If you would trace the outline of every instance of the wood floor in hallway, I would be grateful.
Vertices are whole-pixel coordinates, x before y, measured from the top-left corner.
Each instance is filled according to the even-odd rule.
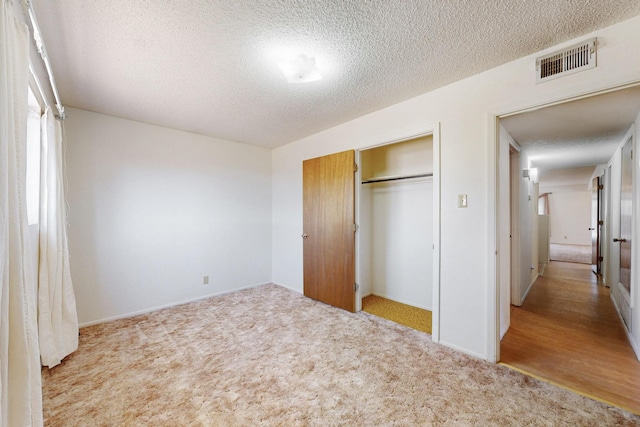
[[[609,289],[600,284],[588,265],[559,262],[552,262],[544,269],[544,275],[537,279],[523,305],[511,308],[511,326],[501,342],[501,362],[533,375],[587,395],[640,414],[640,364],[628,341],[621,321],[610,298]]]

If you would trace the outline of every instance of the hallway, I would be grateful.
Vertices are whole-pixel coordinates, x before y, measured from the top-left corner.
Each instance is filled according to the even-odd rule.
[[[552,262],[545,268],[544,276],[538,277],[522,307],[511,306],[511,326],[501,342],[501,362],[517,369],[586,395],[640,414],[640,365],[627,339],[624,328],[609,296],[609,289],[599,284],[596,275],[591,272],[590,265],[559,262]]]

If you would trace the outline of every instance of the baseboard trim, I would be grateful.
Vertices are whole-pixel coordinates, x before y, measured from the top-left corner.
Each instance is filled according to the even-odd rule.
[[[519,306],[521,306],[524,302],[526,298],[531,290],[537,279],[540,277],[539,274],[536,274],[536,275],[533,279],[529,285],[527,289],[521,298]]]
[[[437,343],[439,344],[452,349],[459,352],[463,353],[482,360],[488,361],[487,355],[482,354],[474,352],[464,348],[458,346],[447,342],[442,340],[441,340]]]
[[[629,331],[626,326],[621,313],[615,297],[613,292],[610,292],[610,298],[613,304],[615,309],[626,335],[629,342],[637,358],[640,362],[640,347],[636,341],[634,337]]]
[[[629,341],[638,361],[640,361],[640,346],[638,346],[637,342],[634,337],[630,334],[626,328],[625,327],[625,332]]]
[[[277,282],[270,282],[270,283],[287,289],[302,295],[304,294],[303,291],[300,290]]]
[[[256,284],[248,285],[228,290],[205,295],[189,299],[149,308],[133,312],[108,317],[79,324],[79,328],[95,325],[108,322],[137,316],[173,307],[214,297],[235,292],[240,290],[252,288],[272,283],[273,282],[265,282]]]
[[[414,302],[406,302],[395,299],[392,298],[382,294],[376,293],[371,293],[370,295],[378,296],[379,297],[392,301],[406,305],[422,309],[428,311],[433,312],[432,308],[429,308],[424,305],[418,304]]]

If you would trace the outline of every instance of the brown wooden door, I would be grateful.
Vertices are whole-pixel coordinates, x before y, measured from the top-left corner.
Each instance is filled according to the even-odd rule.
[[[303,246],[304,268],[304,296],[353,312],[355,311],[355,234],[354,230],[355,206],[355,197],[354,150],[303,161]]]

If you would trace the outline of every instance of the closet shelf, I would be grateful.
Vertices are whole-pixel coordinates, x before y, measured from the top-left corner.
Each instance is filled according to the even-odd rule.
[[[402,176],[388,177],[372,178],[367,180],[363,180],[360,184],[365,184],[382,182],[402,180],[420,178],[428,177],[432,177],[434,173],[426,173],[424,174],[406,175]]]

